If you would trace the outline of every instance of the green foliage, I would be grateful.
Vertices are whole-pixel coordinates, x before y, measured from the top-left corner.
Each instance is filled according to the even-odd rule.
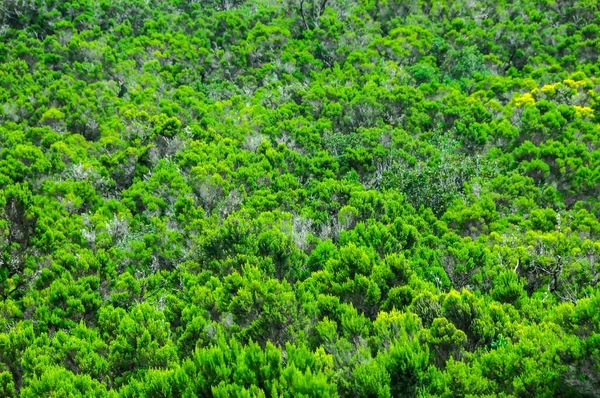
[[[277,3],[253,0],[168,1],[4,0],[0,9],[0,316],[0,397],[75,396],[122,397],[548,396],[593,397],[600,387],[600,201],[600,107],[598,58],[600,13],[595,1],[425,1],[287,0]]]

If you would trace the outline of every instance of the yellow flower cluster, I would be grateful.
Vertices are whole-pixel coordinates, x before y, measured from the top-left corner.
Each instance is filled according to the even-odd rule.
[[[514,99],[514,102],[517,107],[524,107],[528,105],[531,105],[535,103],[535,100],[532,94],[533,93],[526,93],[520,96],[519,96]]]
[[[589,107],[585,106],[586,107],[576,106],[575,104],[574,108],[576,112],[576,115],[581,118],[589,117],[593,117],[594,113],[593,109]]]

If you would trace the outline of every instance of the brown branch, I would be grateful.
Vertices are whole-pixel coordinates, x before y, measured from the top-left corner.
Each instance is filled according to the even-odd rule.
[[[327,4],[328,0],[323,0],[321,3],[319,10],[319,17],[323,15],[325,8]]]
[[[303,8],[305,0],[300,0],[300,9],[302,20],[304,24],[306,30],[309,30],[308,24],[307,24],[305,16],[304,7]]]

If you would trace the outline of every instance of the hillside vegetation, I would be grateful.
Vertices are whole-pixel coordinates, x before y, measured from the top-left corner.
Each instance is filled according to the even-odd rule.
[[[0,8],[0,397],[600,397],[600,7],[596,0],[202,0],[2,0]]]

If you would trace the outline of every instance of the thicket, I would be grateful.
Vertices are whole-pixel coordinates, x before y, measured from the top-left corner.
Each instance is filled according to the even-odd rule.
[[[499,0],[247,0],[167,1],[99,0],[4,0],[0,5],[0,271],[0,396],[172,397],[485,396],[594,397],[600,393],[600,204],[598,196],[600,185],[600,7],[595,0]]]

